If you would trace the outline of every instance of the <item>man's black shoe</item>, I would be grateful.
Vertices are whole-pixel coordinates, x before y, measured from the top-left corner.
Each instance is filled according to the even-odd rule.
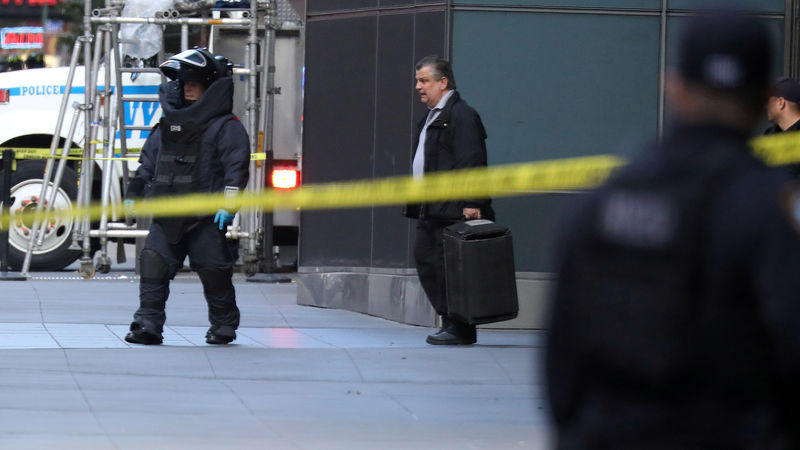
[[[432,337],[437,336],[441,334],[446,332],[446,328],[444,327],[438,330],[434,333],[428,336],[429,338]]]
[[[235,337],[223,335],[219,335],[209,331],[206,335],[206,343],[214,345],[222,345],[227,344],[235,340]]]
[[[162,344],[163,340],[162,336],[149,333],[141,329],[136,329],[138,330],[130,331],[125,337],[125,341],[136,344],[149,345],[158,345]]]
[[[476,336],[472,335],[468,336],[463,336],[454,334],[449,330],[443,330],[438,333],[428,336],[426,340],[427,343],[433,345],[470,345],[476,343]]]

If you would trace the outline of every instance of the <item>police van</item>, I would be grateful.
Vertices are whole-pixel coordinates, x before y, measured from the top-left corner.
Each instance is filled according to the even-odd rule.
[[[16,271],[22,266],[31,236],[32,220],[19,217],[22,212],[35,210],[39,205],[44,169],[57,123],[61,103],[66,90],[69,67],[54,67],[0,73],[0,149],[15,149],[17,159],[11,182],[12,202],[10,206],[11,225],[9,231],[9,263]],[[302,111],[300,70],[296,63],[287,68],[285,84],[298,88],[283,91],[287,95],[276,103],[276,111],[285,110],[275,116],[275,120],[289,122],[276,128],[275,160],[271,176],[266,177],[268,186],[278,189],[292,189],[299,184],[300,135]],[[135,157],[150,133],[150,129],[158,123],[162,114],[157,95],[163,77],[156,73],[137,73],[123,78],[123,94],[135,96],[141,100],[123,102],[125,125],[136,129],[124,131],[129,155]],[[31,271],[50,271],[64,269],[81,256],[81,250],[71,249],[75,218],[50,218],[45,225],[41,243],[34,248],[30,266]],[[283,265],[290,266],[297,261],[291,259],[296,250],[299,211],[275,211],[273,223],[273,232],[276,256],[280,247]],[[75,207],[78,193],[78,179],[82,161],[76,158],[68,160],[52,208],[68,210]],[[70,111],[84,103],[84,68],[77,65],[68,103]],[[84,120],[81,114],[69,146],[75,150],[69,153],[79,155],[85,144]],[[93,201],[99,199],[102,164],[97,160],[91,167],[95,173],[92,194]],[[69,133],[69,110],[58,133],[61,149]],[[114,162],[117,181],[112,188],[119,194],[122,190],[122,162]],[[120,156],[120,130],[114,135],[115,156]],[[244,77],[235,77],[236,92],[241,91]],[[134,160],[126,163],[130,176],[138,165]],[[234,113],[241,114],[242,107],[234,107]],[[102,78],[97,84],[102,89]]]

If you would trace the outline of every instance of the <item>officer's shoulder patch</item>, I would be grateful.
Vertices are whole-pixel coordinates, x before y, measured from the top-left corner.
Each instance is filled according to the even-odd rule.
[[[660,193],[648,192],[633,192],[625,190],[611,190],[601,202],[599,222],[601,235],[608,241],[616,244],[644,248],[657,248],[668,244],[676,236],[678,229],[679,212],[670,198]]]
[[[780,191],[780,204],[785,213],[792,225],[795,231],[800,235],[800,181],[794,180],[785,184]]]

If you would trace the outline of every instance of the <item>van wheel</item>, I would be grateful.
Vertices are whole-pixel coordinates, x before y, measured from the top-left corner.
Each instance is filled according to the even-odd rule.
[[[10,209],[9,250],[8,261],[13,270],[21,270],[30,239],[34,220],[32,216],[21,217],[22,212],[34,212],[39,205],[45,161],[20,161],[16,170],[11,176],[11,197],[14,199]],[[31,261],[30,271],[56,271],[65,268],[77,259],[82,253],[78,250],[70,250],[74,218],[70,217],[50,218],[45,228],[45,233],[42,246],[34,250]],[[62,179],[54,201],[53,209],[72,210],[77,197],[77,175],[71,168],[65,167]]]

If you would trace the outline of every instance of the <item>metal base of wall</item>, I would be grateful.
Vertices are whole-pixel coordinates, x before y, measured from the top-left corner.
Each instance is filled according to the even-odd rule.
[[[372,315],[399,322],[434,327],[437,319],[435,312],[429,303],[416,276],[392,274],[346,272],[319,272],[309,273],[300,268],[296,277],[298,295],[297,304],[342,309]]]
[[[368,272],[364,269],[345,269],[341,271],[327,271],[316,268],[300,267],[296,277],[297,287],[297,304],[304,305],[347,310],[375,316],[398,322],[429,327],[438,326],[438,317],[428,301],[416,275],[411,271],[395,271],[398,273],[382,273]],[[520,309],[518,317],[512,320],[479,326],[480,328],[503,329],[544,329],[546,321],[546,305],[552,278],[549,274],[527,273],[518,273],[517,284]]]

